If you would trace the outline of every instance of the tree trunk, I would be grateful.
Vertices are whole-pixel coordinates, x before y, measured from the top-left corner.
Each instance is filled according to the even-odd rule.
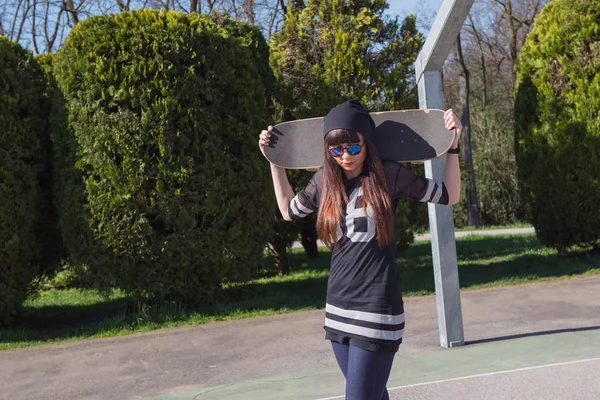
[[[515,22],[513,18],[512,5],[511,0],[507,0],[506,4],[508,17],[507,20],[509,28],[510,34],[510,46],[511,70],[513,78],[513,86],[516,82],[516,70],[515,68],[517,63],[518,55],[517,41],[518,29],[515,25]]]
[[[311,215],[303,219],[303,223],[301,230],[301,242],[308,258],[311,259],[315,259],[319,258],[318,247],[318,239],[315,220],[312,215]]]
[[[470,79],[469,72],[465,63],[462,51],[460,33],[456,40],[456,55],[459,62],[460,70],[459,84],[460,88],[459,90],[461,113],[461,122],[463,126],[461,141],[462,154],[464,167],[467,175],[466,190],[466,197],[468,216],[468,225],[477,228],[480,226],[479,218],[478,201],[476,189],[476,182],[472,158],[471,140],[470,133],[470,110],[469,101]]]
[[[484,108],[487,106],[488,100],[487,75],[487,71],[485,58],[485,54],[483,48],[483,44],[473,21],[469,13],[468,19],[469,17],[470,25],[472,30],[478,46],[480,59],[480,63],[482,71],[482,79],[483,87],[482,100],[482,104]]]
[[[190,5],[190,13],[199,12],[198,5],[199,7],[199,0],[191,0]]]
[[[281,5],[282,10],[284,15],[287,14],[287,9],[286,0],[279,0],[278,3],[280,7]]]
[[[254,0],[245,0],[244,9],[247,19],[250,24],[254,24],[255,20]]]
[[[276,21],[279,10],[279,7],[281,3],[281,0],[277,2],[276,1],[274,10],[272,12],[271,18],[269,24],[268,31],[268,35],[269,39],[272,36],[273,32],[274,25]],[[284,7],[283,13],[286,15],[287,11]]]
[[[443,103],[444,105],[448,105],[449,103],[448,97],[446,91],[442,90],[443,94]],[[441,78],[441,84],[442,88],[444,87],[445,77],[444,73],[444,69],[442,68],[440,72]]]
[[[73,21],[73,25],[76,25],[79,21],[79,12],[77,8],[75,6],[72,0],[67,0],[63,3],[64,5],[68,12],[69,11]]]
[[[289,273],[289,264],[287,252],[287,241],[280,234],[275,234],[271,240],[270,243],[273,249],[274,255],[274,261],[275,267],[277,271],[278,276],[283,276]]]
[[[119,8],[119,11],[123,12],[125,11],[129,11],[129,1],[126,5],[123,1],[124,0],[116,0],[116,2]]]
[[[38,54],[40,53],[37,42],[36,28],[36,24],[37,0],[34,0],[33,5],[32,15],[31,30],[32,39],[34,47],[35,53]]]

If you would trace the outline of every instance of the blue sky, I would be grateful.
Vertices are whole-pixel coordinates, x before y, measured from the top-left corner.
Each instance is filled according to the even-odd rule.
[[[433,10],[437,11],[442,3],[442,0],[388,0],[389,7],[388,12],[389,14],[403,16],[409,13],[414,13],[418,15],[418,11],[421,9],[429,10]]]

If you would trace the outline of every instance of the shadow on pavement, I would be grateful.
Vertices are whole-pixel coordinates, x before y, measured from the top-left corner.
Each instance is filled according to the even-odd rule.
[[[491,338],[481,339],[470,341],[465,341],[465,345],[470,345],[488,343],[522,338],[531,337],[550,335],[573,332],[582,332],[589,331],[600,330],[600,326],[589,326],[591,327],[569,328],[561,329],[527,333],[521,334],[509,335]]]

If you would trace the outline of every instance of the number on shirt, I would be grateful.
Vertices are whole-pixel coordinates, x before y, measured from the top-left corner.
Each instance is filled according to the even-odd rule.
[[[365,213],[362,207],[362,203],[364,200],[362,186],[353,190],[350,195],[346,213],[347,237],[353,242],[369,242],[375,235],[376,230],[373,221],[373,212],[371,207],[367,206],[368,217]]]

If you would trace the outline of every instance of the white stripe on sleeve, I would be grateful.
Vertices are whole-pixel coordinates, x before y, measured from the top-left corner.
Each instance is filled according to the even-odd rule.
[[[431,201],[431,203],[438,203],[443,193],[443,187],[441,183],[435,182],[435,183],[437,190]]]
[[[295,216],[300,217],[304,217],[308,215],[307,213],[304,213],[299,210],[298,206],[299,202],[295,198],[291,200],[290,205],[291,210]]]
[[[432,179],[427,179],[428,184],[426,193],[422,199],[419,201],[423,202],[427,202],[429,200],[432,193],[435,187],[435,181],[431,180]]]

